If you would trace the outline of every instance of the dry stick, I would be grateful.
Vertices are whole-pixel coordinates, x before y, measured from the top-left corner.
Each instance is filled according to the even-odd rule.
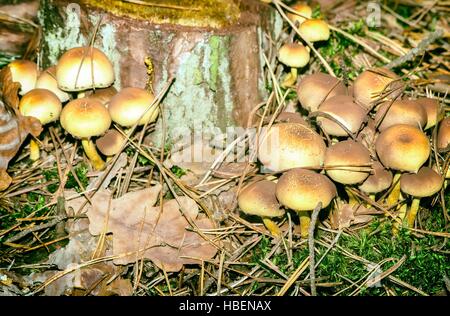
[[[395,68],[405,63],[406,62],[410,61],[417,56],[425,52],[426,51],[428,46],[435,41],[443,36],[443,29],[439,29],[431,33],[424,39],[414,48],[410,50],[407,54],[400,57],[388,63],[385,67],[390,69]]]
[[[12,243],[22,238],[31,233],[57,225],[58,223],[68,217],[60,215],[55,218],[47,223],[34,226],[19,233],[5,241],[4,244]]]
[[[315,265],[314,242],[314,234],[315,226],[317,219],[319,213],[322,207],[322,202],[319,202],[313,212],[311,216],[310,226],[309,227],[309,239],[308,237],[309,245],[309,257],[310,275],[311,293],[312,297],[317,295],[315,281]]]

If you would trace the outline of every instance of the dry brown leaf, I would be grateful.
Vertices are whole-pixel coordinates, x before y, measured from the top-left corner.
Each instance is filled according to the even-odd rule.
[[[338,203],[339,207],[332,213],[331,218],[331,224],[333,229],[340,229],[347,228],[353,225],[370,222],[369,221],[374,217],[368,214],[373,214],[373,212],[371,209],[367,209],[364,205],[361,204],[353,206],[353,208],[348,204]]]

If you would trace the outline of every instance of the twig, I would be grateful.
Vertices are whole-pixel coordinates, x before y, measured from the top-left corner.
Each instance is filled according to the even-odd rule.
[[[311,219],[309,229],[309,236],[308,240],[309,246],[309,257],[310,275],[311,293],[312,297],[317,295],[316,289],[315,278],[315,265],[314,242],[314,234],[315,226],[317,219],[319,213],[322,207],[322,202],[319,202],[313,212],[311,216]]]
[[[64,216],[58,216],[49,222],[44,224],[34,226],[19,233],[5,241],[4,244],[12,243],[22,238],[31,233],[57,225],[58,223],[66,218],[65,214]]]

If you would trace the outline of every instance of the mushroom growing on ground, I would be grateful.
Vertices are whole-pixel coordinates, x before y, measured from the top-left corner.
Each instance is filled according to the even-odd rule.
[[[415,219],[419,209],[420,203],[420,198],[431,196],[435,194],[441,190],[443,183],[443,177],[431,168],[426,167],[422,167],[416,174],[403,174],[400,179],[401,191],[414,197],[407,217],[407,223],[408,227],[413,227]]]
[[[274,182],[267,180],[262,180],[260,181],[252,182],[241,190],[238,197],[238,205],[243,212],[247,214],[260,216],[268,230],[275,236],[279,237],[281,234],[280,230],[276,223],[271,220],[272,217],[278,217],[283,216],[285,212],[280,207],[275,195],[276,185]]]
[[[108,129],[111,123],[111,119],[107,109],[99,102],[88,98],[79,98],[68,103],[62,110],[60,120],[62,127],[73,136],[82,140],[82,145],[87,156],[96,170],[103,170],[105,166],[105,163],[99,155],[94,144],[90,138],[94,136],[99,136],[104,134]]]
[[[110,129],[102,136],[96,139],[96,145],[99,151],[104,155],[108,157],[108,158],[117,154],[121,149],[123,144],[126,139],[120,132],[114,129]]]
[[[369,198],[375,202],[375,194],[387,190],[391,186],[393,178],[392,172],[384,168],[384,167],[379,161],[375,161],[372,166],[373,172],[360,186],[359,184],[359,188],[363,193],[369,194]]]
[[[301,44],[297,43],[289,43],[284,45],[279,49],[278,58],[280,62],[290,67],[290,72],[283,81],[281,85],[285,87],[294,85],[297,79],[297,68],[303,67],[307,65],[310,59],[309,49]]]
[[[297,27],[300,25],[307,19],[311,18],[312,14],[312,10],[311,7],[306,4],[302,2],[299,2],[292,5],[291,4],[291,9],[295,11],[297,13],[289,12],[288,11],[287,16]]]
[[[36,84],[36,88],[45,89],[49,90],[55,94],[60,100],[63,103],[69,100],[70,99],[70,95],[66,92],[58,88],[58,84],[56,78],[56,65],[45,70],[41,73],[37,79]]]
[[[38,75],[38,68],[37,64],[31,61],[25,60],[15,60],[8,64],[9,69],[10,69],[13,82],[19,82],[21,86],[19,93],[21,95],[23,95],[35,88],[36,82]]]
[[[98,101],[103,104],[106,108],[108,108],[110,100],[118,93],[117,89],[112,86],[111,87],[93,90],[86,93],[86,97]]]
[[[328,206],[337,193],[334,183],[325,176],[316,172],[300,168],[296,168],[285,173],[280,177],[276,186],[276,196],[281,204],[295,211],[299,214],[300,221],[301,235],[302,237],[306,237],[309,235],[308,230],[310,222],[310,211],[314,210],[321,201],[322,205],[322,209]]]
[[[438,151],[443,152],[447,152],[450,148],[450,117],[447,117],[440,122],[437,137],[437,147]]]
[[[305,21],[299,26],[299,30],[301,37],[307,41],[311,42],[324,41],[328,40],[330,36],[330,30],[328,25],[325,21],[318,19],[310,19]]]
[[[423,128],[426,130],[434,126],[441,120],[444,113],[441,107],[438,99],[430,98],[418,98],[418,99],[414,101],[416,102],[423,107],[427,115],[427,122],[425,127]]]
[[[427,113],[425,109],[419,104],[413,100],[397,100],[393,102],[387,101],[380,105],[375,116],[375,121],[377,125],[379,130],[382,131],[391,126],[399,124],[404,124],[422,128],[427,124]]]
[[[24,95],[20,101],[19,106],[19,110],[23,116],[30,116],[39,120],[42,125],[45,125],[58,119],[62,109],[62,105],[60,100],[52,91],[45,89],[33,89]],[[38,160],[40,156],[39,147],[38,143],[34,139],[30,139],[30,159],[34,161]]]

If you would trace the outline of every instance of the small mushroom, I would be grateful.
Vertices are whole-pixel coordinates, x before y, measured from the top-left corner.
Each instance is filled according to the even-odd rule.
[[[316,73],[314,74],[304,76],[300,81],[297,87],[297,93],[299,101],[302,107],[308,111],[313,112],[317,110],[322,102],[336,95],[347,95],[347,90],[342,81],[330,75],[323,73]]]
[[[120,152],[121,148],[126,139],[120,132],[114,129],[110,129],[102,136],[96,139],[96,145],[99,151],[104,155],[110,157],[115,155]]]
[[[96,170],[103,170],[105,166],[105,163],[99,155],[94,144],[90,137],[103,135],[108,129],[111,123],[111,119],[107,109],[99,102],[88,98],[79,98],[68,103],[62,110],[60,120],[62,127],[73,136],[82,140],[82,145],[87,156]]]
[[[320,19],[310,19],[303,22],[299,27],[299,32],[302,38],[307,41],[312,42],[325,41],[329,39],[330,35],[330,30],[328,24],[324,21]]]
[[[296,123],[301,124],[306,126],[310,126],[309,125],[306,121],[299,113],[295,112],[290,112],[282,111],[277,117],[275,121],[277,123],[283,123],[281,122],[288,123]]]
[[[426,167],[422,167],[416,174],[403,174],[400,179],[401,191],[414,197],[407,217],[407,223],[408,227],[413,227],[416,216],[418,212],[421,198],[431,196],[435,194],[441,190],[443,183],[443,177],[431,168]]]
[[[239,193],[238,200],[238,205],[243,212],[247,214],[260,216],[268,230],[275,236],[279,237],[281,234],[280,230],[276,223],[271,220],[271,218],[283,216],[285,212],[280,207],[275,195],[276,185],[274,182],[267,180],[259,180],[261,181],[256,181],[249,184]]]
[[[70,99],[70,95],[66,92],[58,88],[58,84],[56,78],[56,66],[53,66],[48,68],[41,73],[37,79],[36,84],[36,88],[49,90],[55,94],[60,100],[63,103],[69,100]]]
[[[393,177],[392,172],[384,168],[384,167],[379,161],[375,161],[372,166],[373,171],[361,185],[359,185],[359,189],[363,192],[370,195],[368,196],[373,200],[375,200],[375,194],[376,194],[388,189],[392,185]]]
[[[289,43],[282,46],[279,50],[278,57],[279,61],[289,67],[290,67],[290,73],[286,77],[282,83],[282,86],[285,87],[294,85],[297,79],[297,68],[301,68],[305,66],[309,63],[310,57],[309,49],[301,44],[297,43]]]
[[[437,137],[437,147],[438,151],[443,152],[447,152],[450,148],[450,117],[446,117],[440,122]]]
[[[301,232],[301,236],[306,238],[309,234],[308,232],[310,221],[310,211],[314,210],[321,201],[322,209],[328,206],[337,193],[334,183],[325,176],[316,172],[300,168],[296,168],[285,173],[280,177],[276,186],[276,195],[279,202],[286,207],[295,211],[299,214]]]
[[[37,78],[39,73],[37,64],[31,61],[25,60],[15,60],[8,64],[9,69],[10,69],[13,82],[19,82],[21,86],[19,93],[21,95],[23,95],[35,88]]]
[[[375,121],[377,125],[379,130],[382,131],[391,126],[399,124],[403,124],[410,125],[421,128],[427,124],[427,113],[425,109],[418,103],[413,100],[397,100],[393,102],[387,101],[380,105],[375,116]]]
[[[24,116],[30,116],[39,120],[42,126],[59,119],[62,108],[61,100],[52,92],[46,89],[32,89],[22,97],[19,103],[19,111]],[[38,160],[40,156],[39,147],[38,143],[34,139],[30,139],[30,159],[34,161]]]
[[[306,19],[310,19],[312,15],[312,11],[311,7],[306,4],[302,2],[298,2],[290,6],[293,11],[294,9],[295,13],[291,12],[287,13],[287,16],[297,27],[303,23]]]
[[[426,112],[427,116],[427,122],[425,127],[423,128],[426,130],[436,125],[443,117],[444,112],[443,112],[438,99],[430,98],[419,98],[415,101],[422,106]]]
[[[118,93],[117,89],[112,86],[111,87],[100,89],[96,89],[92,91],[90,91],[86,93],[86,97],[98,101],[103,104],[107,109],[112,98],[113,97]]]

